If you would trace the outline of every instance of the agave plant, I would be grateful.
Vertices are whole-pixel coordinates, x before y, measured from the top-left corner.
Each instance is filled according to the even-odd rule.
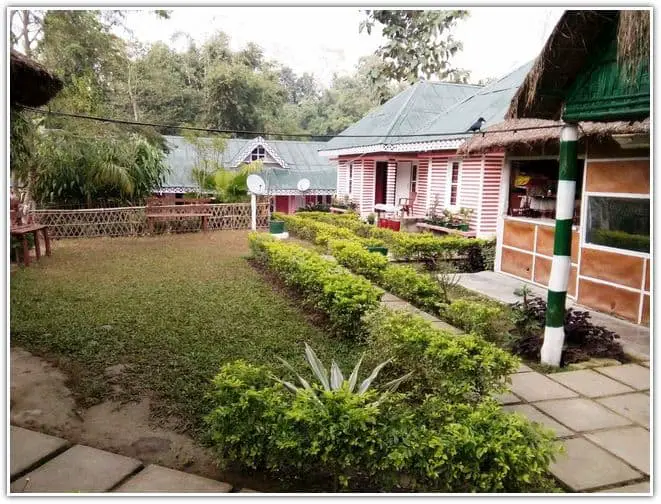
[[[359,395],[364,393],[369,389],[383,367],[389,363],[390,359],[381,363],[374,368],[369,376],[361,382],[357,389],[359,371],[363,360],[364,354],[355,365],[348,379],[346,379],[337,363],[333,360],[329,371],[327,370],[312,348],[305,342],[305,358],[310,368],[324,390],[329,391],[337,391],[346,386],[349,392],[354,392]],[[401,383],[410,377],[412,372],[401,377],[384,384],[383,388],[385,392],[377,402],[381,401],[387,394],[395,391]],[[285,366],[289,370],[296,375],[304,389],[313,391],[313,395],[319,401],[315,390],[309,382],[297,373],[291,365],[284,359],[277,357]],[[287,381],[274,377],[279,382],[293,393],[299,392],[299,387]]]

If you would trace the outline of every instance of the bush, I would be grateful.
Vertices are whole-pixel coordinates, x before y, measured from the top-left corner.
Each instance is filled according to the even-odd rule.
[[[598,229],[591,232],[591,241],[596,244],[623,249],[644,252],[649,252],[650,248],[650,237],[646,235],[634,234],[616,230]]]
[[[273,219],[281,220],[285,222],[290,233],[304,240],[313,242],[319,245],[327,246],[329,239],[355,239],[356,237],[350,230],[341,228],[321,222],[306,218],[300,215],[292,215],[273,213]]]
[[[315,204],[308,204],[304,208],[300,208],[295,212],[297,213],[320,212],[330,212],[330,205],[319,203]]]
[[[383,292],[365,279],[352,274],[342,267],[323,258],[317,253],[295,244],[277,241],[265,234],[251,233],[249,240],[255,258],[283,279],[286,285],[293,288],[301,294],[308,305],[317,309],[326,314],[333,330],[339,335],[357,338],[363,333],[362,316],[368,311],[376,307]]]
[[[390,394],[377,402],[377,392],[369,390],[361,394],[352,393],[345,387],[333,391],[301,389],[293,395],[276,382],[268,383],[266,369],[238,362],[224,366],[214,380],[211,398],[215,406],[205,420],[222,461],[267,472],[286,481],[322,482],[328,490],[387,491],[488,492],[517,492],[545,490],[547,468],[556,451],[551,433],[533,425],[520,416],[505,413],[492,401],[471,405],[447,403],[439,398],[427,398],[419,407],[408,404],[403,394]]]
[[[475,402],[491,394],[503,392],[507,376],[517,369],[519,362],[517,358],[476,335],[458,335],[433,328],[430,323],[417,315],[383,308],[369,315],[366,319],[371,358],[377,361],[392,359],[392,372],[401,374],[403,370],[413,371],[415,379],[415,396],[420,398],[430,393],[451,402],[464,401]]]
[[[410,266],[394,265],[390,265],[384,271],[382,276],[381,285],[385,290],[410,302],[421,309],[434,313],[439,313],[440,305],[448,302],[438,284],[433,278],[426,274],[421,274],[414,268]]]
[[[383,273],[388,265],[388,261],[386,257],[380,254],[370,252],[362,245],[350,240],[330,240],[329,245],[331,254],[337,259],[339,263],[355,273],[362,275],[369,279],[378,283],[381,281]]]
[[[449,305],[444,307],[442,316],[450,323],[468,332],[472,332],[479,335],[489,341],[496,343],[503,343],[507,335],[510,328],[509,320],[501,307],[487,304],[477,301],[473,301],[466,299],[459,299],[454,301]]]

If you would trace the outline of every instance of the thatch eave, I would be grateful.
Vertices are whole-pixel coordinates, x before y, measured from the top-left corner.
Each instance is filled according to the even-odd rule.
[[[10,55],[10,101],[11,105],[20,105],[36,107],[41,106],[47,103],[63,88],[63,81],[41,65],[25,56],[17,51],[11,50]]]
[[[477,133],[458,148],[458,154],[464,155],[482,153],[493,151],[505,151],[523,147],[531,149],[545,145],[554,145],[559,144],[559,136],[562,122],[543,119],[526,119],[510,119],[497,124],[485,130],[484,134]],[[641,121],[585,122],[579,123],[579,139],[588,138],[601,140],[615,135],[628,134],[650,134],[650,118]]]

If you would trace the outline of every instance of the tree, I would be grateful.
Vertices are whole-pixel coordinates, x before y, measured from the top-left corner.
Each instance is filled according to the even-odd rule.
[[[454,40],[450,32],[459,20],[467,18],[470,12],[463,10],[365,10],[365,20],[360,22],[359,31],[366,30],[369,35],[377,22],[382,26],[382,32],[387,42],[376,50],[376,54],[383,62],[378,75],[372,78],[394,79],[399,81],[406,80],[411,83],[423,76],[429,79],[434,76],[442,80],[451,78],[455,71],[450,65],[450,61],[455,54],[463,48],[461,42]]]
[[[207,190],[213,189],[215,185],[214,178],[215,174],[222,169],[222,159],[226,144],[226,139],[218,135],[210,137],[204,136],[201,132],[197,132],[188,130],[184,130],[183,137],[193,147],[194,163],[191,171],[191,175],[198,187],[198,196]]]

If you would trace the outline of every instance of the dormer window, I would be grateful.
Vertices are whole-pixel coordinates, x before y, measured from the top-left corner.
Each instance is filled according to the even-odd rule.
[[[251,161],[260,160],[264,159],[265,155],[265,151],[264,147],[259,146],[254,149],[251,154]]]

